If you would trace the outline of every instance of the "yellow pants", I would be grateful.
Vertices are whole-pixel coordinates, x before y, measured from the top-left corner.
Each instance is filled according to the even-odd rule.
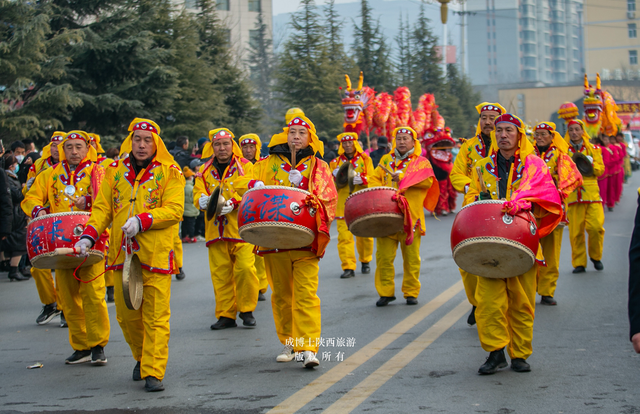
[[[318,352],[319,343],[321,332],[321,311],[320,300],[317,295],[319,264],[319,259],[313,252],[292,250],[278,253],[264,255],[266,272],[272,291],[271,300],[277,334],[281,343],[284,345],[293,342],[295,352],[307,351]]]
[[[520,276],[504,279],[497,279],[478,277],[478,281],[476,293],[477,308],[475,314],[479,338],[483,349],[488,352],[496,351],[507,346],[510,357],[527,359],[532,353],[533,326],[535,310],[536,278],[538,264],[534,264],[531,270]]]
[[[110,325],[105,296],[105,279],[101,276],[89,283],[84,283],[75,279],[73,275],[74,269],[56,269],[56,282],[58,286],[59,298],[63,305],[65,318],[68,324],[70,344],[74,350],[88,350],[96,346],[106,346],[109,340],[110,330]],[[102,261],[96,264],[78,269],[76,276],[84,281],[88,281],[103,273],[106,262]]]
[[[337,219],[338,239],[338,251],[340,259],[342,263],[342,269],[345,270],[356,270],[356,258],[354,248],[353,234],[349,231],[344,219]],[[356,237],[356,241],[355,246],[357,250],[360,263],[371,263],[374,243],[373,238],[368,238]]]
[[[111,270],[107,271],[106,271],[104,275],[105,282],[105,286],[108,287],[113,287],[114,285],[114,280],[113,271]]]
[[[55,284],[51,270],[47,269],[38,269],[32,266],[31,270],[31,274],[34,280],[42,304],[45,305],[57,302],[57,309],[62,311],[63,309],[62,305],[58,299],[59,295],[58,293],[58,288]]]
[[[174,254],[176,269],[176,274],[179,273],[179,269],[183,267],[183,245],[179,235],[180,229],[180,225],[176,223],[174,231]]]
[[[259,282],[254,264],[253,246],[247,243],[218,241],[208,246],[210,269],[216,304],[215,318],[227,317],[235,320],[238,312],[253,312],[257,305]]]
[[[405,298],[410,297],[418,297],[421,285],[419,280],[421,259],[420,256],[420,249],[421,237],[419,233],[415,233],[413,242],[409,247],[405,243],[406,234],[402,232],[395,233],[397,234],[382,238],[377,238],[375,285],[379,296],[384,297],[391,297],[395,296],[395,272],[394,263],[399,243],[403,259],[403,279],[402,290]]]
[[[459,269],[467,298],[471,305],[477,307],[477,302],[475,297],[477,286],[478,280],[478,276],[469,273],[461,269]]]
[[[555,292],[559,275],[559,266],[562,240],[564,227],[558,226],[553,232],[540,240],[540,243],[545,261],[547,266],[538,266],[537,283],[537,292],[542,296],[549,296],[554,297]]]
[[[268,282],[266,274],[264,259],[262,256],[255,254],[255,263],[256,273],[259,280],[259,292],[263,294],[266,293],[268,286]]]
[[[604,232],[604,213],[602,203],[577,203],[568,206],[567,215],[569,222],[569,229],[572,252],[572,265],[574,268],[578,266],[587,266],[587,255],[585,239],[585,229],[588,235],[588,254],[591,259],[596,260],[602,260]]]
[[[114,271],[115,287],[114,291],[117,319],[135,360],[141,362],[141,377],[153,376],[160,380],[164,378],[169,352],[168,344],[170,336],[170,313],[171,275],[156,273],[143,269],[143,298],[141,306],[138,310],[131,310],[127,308],[124,301],[122,283],[122,271]]]

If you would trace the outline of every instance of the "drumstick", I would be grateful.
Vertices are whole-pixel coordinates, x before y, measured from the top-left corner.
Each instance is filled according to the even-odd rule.
[[[385,166],[381,164],[378,165],[384,170],[384,171],[390,175],[394,175],[395,174],[391,171]]]
[[[79,249],[75,248],[56,248],[54,251],[55,254],[60,255],[77,254],[81,254],[81,252]]]
[[[482,176],[482,171],[481,167],[477,166],[476,169],[477,174],[478,176],[481,192],[485,193],[487,190],[485,183]]]
[[[289,144],[289,146],[291,153],[291,158],[292,168],[295,168],[297,164],[296,159],[296,151],[295,144]]]

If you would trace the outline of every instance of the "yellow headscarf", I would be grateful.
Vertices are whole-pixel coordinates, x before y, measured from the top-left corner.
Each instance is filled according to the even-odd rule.
[[[310,136],[309,143],[315,154],[319,152],[320,156],[324,156],[324,144],[319,139],[316,133],[315,125],[303,114],[298,114],[287,123],[287,127],[283,128],[283,132],[273,135],[268,146],[269,148],[282,144],[288,144],[288,138],[289,126],[296,125],[305,126],[309,131]]]
[[[41,157],[44,159],[47,159],[51,157],[51,147],[52,145],[56,145],[56,146],[63,142],[65,137],[66,137],[66,133],[61,131],[56,131],[52,134],[51,138],[50,143],[43,148]]]
[[[87,159],[96,162],[97,160],[97,154],[94,147],[90,145],[91,139],[90,137],[85,131],[75,130],[66,134],[62,142],[58,143],[59,153],[59,160],[62,161],[66,160],[64,149],[64,143],[68,141],[76,139],[85,141],[89,147],[87,155],[83,161]]]
[[[256,159],[260,160],[261,154],[262,144],[260,139],[258,135],[257,134],[249,133],[251,134],[246,134],[241,136],[238,141],[239,141],[240,148],[241,147],[247,144],[255,144],[257,152],[256,153]]]
[[[512,114],[506,113],[496,118],[495,121],[496,128],[499,123],[508,123],[514,125],[520,133],[518,146],[520,150],[520,158],[523,162],[527,156],[535,152],[535,150],[532,143],[528,139],[526,133],[525,126],[521,119]],[[494,130],[491,134],[492,143],[491,146],[491,153],[496,152],[499,150]]]
[[[569,149],[568,145],[560,134],[556,130],[556,124],[552,122],[541,122],[536,125],[535,130],[539,129],[548,131],[552,134],[553,138],[552,142],[555,147],[562,153],[567,154]]]
[[[105,153],[105,152],[101,145],[101,139],[99,135],[94,133],[90,133],[87,135],[89,135],[92,141],[96,143],[96,151],[98,154],[102,154]]]
[[[565,134],[564,139],[568,146],[572,146],[570,138],[568,131],[568,127],[573,124],[579,124],[582,129],[582,133],[583,143],[586,148],[590,151],[594,151],[593,145],[590,141],[590,138],[586,131],[586,127],[583,120],[578,119],[572,119],[567,124],[567,131]]]
[[[235,137],[233,133],[229,129],[225,128],[220,128],[209,131],[209,142],[207,142],[203,148],[202,155],[202,159],[208,158],[214,156],[213,141],[217,139],[222,139],[227,138],[231,139],[232,143],[232,151],[235,156],[242,158],[243,156],[242,152],[240,148],[234,139]]]
[[[295,107],[297,108],[291,108],[286,112],[285,119],[285,124],[289,124],[294,117],[296,117],[301,116],[299,115],[305,116],[304,112],[299,108]]]
[[[411,133],[414,141],[414,155],[419,156],[422,154],[422,146],[418,139],[416,131],[413,128],[404,126],[406,127],[398,127],[393,130],[392,135],[392,147],[391,151],[394,152],[396,148],[396,136],[398,132],[405,133]]]
[[[479,115],[484,111],[492,111],[497,112],[501,115],[507,113],[506,109],[498,103],[494,103],[484,102],[476,106],[476,109]],[[478,136],[481,132],[480,120],[479,118],[476,130],[476,136]]]
[[[343,133],[338,135],[337,138],[340,142],[338,153],[339,156],[345,152],[341,142],[350,141],[354,142],[354,146],[355,148],[356,154],[360,154],[364,152],[359,142],[357,133],[353,132]]]
[[[122,158],[124,154],[130,153],[132,150],[132,138],[135,130],[149,131],[151,132],[156,146],[156,153],[155,160],[166,165],[174,165],[175,163],[173,156],[168,151],[163,141],[160,136],[160,127],[155,122],[148,119],[139,118],[135,118],[130,124],[128,128],[129,134],[122,144],[120,151],[120,157]]]

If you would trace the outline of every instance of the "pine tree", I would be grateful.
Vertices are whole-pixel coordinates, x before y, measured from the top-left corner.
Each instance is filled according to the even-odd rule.
[[[372,10],[367,0],[361,0],[360,22],[360,26],[355,25],[354,42],[353,47],[356,63],[359,68],[364,74],[366,84],[375,89],[381,91],[390,89],[393,84],[393,75],[391,69],[391,62],[389,58],[389,50],[379,22],[374,22],[372,16]]]
[[[405,23],[402,19],[402,14],[400,14],[399,23],[399,32],[395,39],[398,49],[395,67],[398,80],[401,85],[405,85],[410,83],[412,78],[410,45],[409,40],[409,33],[410,27],[408,21]]]
[[[444,83],[443,76],[436,50],[438,42],[436,37],[429,26],[430,22],[425,14],[424,3],[421,3],[419,15],[412,29],[409,34],[409,41],[411,53],[409,55],[411,79],[410,83],[413,93],[418,97],[423,93],[435,93],[442,92]]]

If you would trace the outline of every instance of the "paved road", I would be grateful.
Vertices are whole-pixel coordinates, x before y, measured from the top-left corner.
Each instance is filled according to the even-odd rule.
[[[108,307],[112,322],[111,341],[105,350],[109,361],[107,367],[64,366],[64,358],[71,354],[66,331],[53,323],[40,327],[34,323],[40,308],[34,282],[10,283],[3,274],[0,284],[0,413],[29,412],[74,412],[201,413],[326,412],[531,413],[640,413],[639,377],[640,358],[631,351],[626,313],[628,265],[627,253],[636,205],[635,189],[640,185],[640,174],[635,173],[615,213],[606,212],[605,271],[571,275],[568,229],[565,233],[556,307],[537,306],[531,373],[519,374],[506,369],[490,377],[476,375],[487,354],[480,348],[476,329],[466,326],[466,316],[470,308],[462,289],[459,274],[450,255],[449,234],[453,217],[427,220],[428,235],[422,241],[422,289],[419,306],[409,307],[400,299],[386,308],[377,308],[373,276],[357,274],[354,279],[339,280],[340,268],[334,240],[321,264],[319,296],[322,300],[323,338],[335,341],[319,351],[332,353],[316,370],[304,370],[299,363],[277,364],[274,357],[282,350],[276,336],[269,301],[259,303],[255,313],[259,326],[254,330],[239,328],[216,332],[208,328],[214,320],[214,301],[204,244],[185,245],[185,281],[173,281],[170,353],[164,393],[145,394],[142,383],[130,381],[134,362],[116,320],[113,306]],[[32,371],[24,367],[40,361],[45,367]],[[398,272],[396,291],[400,298],[401,276]],[[401,261],[396,260],[396,269],[400,273]]]

